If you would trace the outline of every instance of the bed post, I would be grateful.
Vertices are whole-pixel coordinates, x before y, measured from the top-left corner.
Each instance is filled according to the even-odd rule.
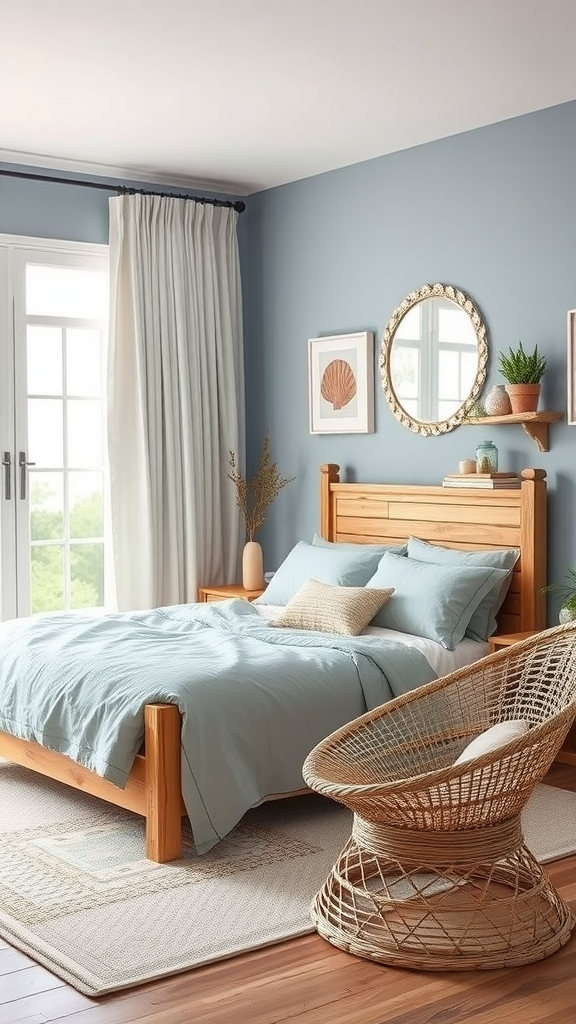
[[[339,466],[335,464],[325,464],[320,467],[320,534],[324,540],[334,541],[334,522],[332,514],[332,507],[330,485],[339,482]]]
[[[164,705],[154,704],[145,706],[146,813],[146,855],[149,859],[161,863],[177,859],[181,856],[182,850],[180,743],[181,722],[179,708],[175,705]]]
[[[547,584],[546,543],[541,540],[546,537],[547,517],[546,470],[529,468],[522,471],[521,494],[521,583],[520,606],[521,612],[520,631],[541,630],[546,628],[546,600],[542,588]]]

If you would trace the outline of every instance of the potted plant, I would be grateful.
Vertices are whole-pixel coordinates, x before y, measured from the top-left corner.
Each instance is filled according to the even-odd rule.
[[[576,567],[569,567],[565,574],[566,583],[554,583],[545,587],[543,591],[559,593],[563,599],[559,612],[559,622],[562,624],[576,620]]]
[[[540,392],[540,381],[546,369],[547,363],[546,357],[540,354],[536,345],[532,353],[527,353],[524,349],[521,341],[516,349],[509,348],[508,353],[499,353],[500,371],[508,383],[506,389],[510,397],[512,412],[516,413],[533,412],[537,411]]]

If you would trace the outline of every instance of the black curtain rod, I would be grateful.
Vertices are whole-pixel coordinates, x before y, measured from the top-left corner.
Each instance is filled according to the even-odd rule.
[[[129,194],[156,195],[161,197],[185,199],[208,205],[232,208],[238,213],[242,213],[246,207],[244,202],[240,200],[234,201],[208,198],[182,194],[150,191],[119,185],[115,185],[76,179],[71,179],[42,174],[9,170],[0,168],[0,175],[30,180],[43,181],[54,183],[78,186],[110,191],[115,191],[119,194]]]

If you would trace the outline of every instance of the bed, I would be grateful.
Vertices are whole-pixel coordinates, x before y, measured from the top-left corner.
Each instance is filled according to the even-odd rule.
[[[320,468],[320,536],[327,544],[392,545],[405,543],[409,537],[454,551],[481,552],[500,549],[520,550],[507,595],[498,615],[498,632],[505,633],[545,628],[545,604],[542,589],[546,581],[546,487],[544,470],[528,469],[523,472],[520,488],[512,490],[445,489],[441,487],[348,483],[339,480],[339,467],[331,463]],[[188,812],[183,799],[180,749],[182,721],[177,703],[147,702],[143,712],[143,745],[134,760],[123,789],[66,756],[34,742],[0,730],[0,756],[146,817],[146,856],[161,863],[179,858],[182,848],[182,817]],[[294,790],[267,793],[266,799],[293,795]],[[325,733],[332,731],[333,722],[328,722]]]

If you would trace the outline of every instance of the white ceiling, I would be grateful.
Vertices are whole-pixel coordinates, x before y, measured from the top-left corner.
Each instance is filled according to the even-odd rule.
[[[0,0],[0,161],[201,187],[243,195],[571,100],[576,98],[576,0]]]

